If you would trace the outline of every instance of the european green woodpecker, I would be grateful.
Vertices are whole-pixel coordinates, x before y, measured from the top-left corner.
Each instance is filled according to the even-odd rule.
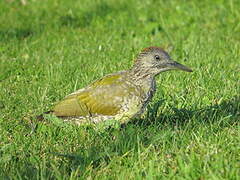
[[[156,90],[156,84],[155,77],[165,71],[178,69],[183,71],[192,72],[191,69],[171,59],[168,53],[161,48],[157,47],[149,47],[140,52],[135,61],[133,67],[128,70],[110,74],[71,94],[65,97],[62,101],[58,102],[50,112],[52,114],[67,121],[78,124],[87,123],[85,122],[97,123],[114,119],[121,123],[127,122],[131,119],[143,113],[147,105],[151,100]]]

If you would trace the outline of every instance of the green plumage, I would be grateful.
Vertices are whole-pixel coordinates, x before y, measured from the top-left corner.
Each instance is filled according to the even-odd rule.
[[[140,109],[144,95],[143,90],[138,86],[133,83],[127,72],[123,72],[115,74],[109,75],[91,84],[87,87],[69,95],[64,99],[57,104],[53,109],[53,114],[60,117],[74,117],[74,119],[83,117],[86,117],[94,119],[93,121],[98,121],[97,118],[99,115],[102,118],[109,119],[115,116],[121,115],[120,120],[124,114],[130,116],[130,117],[137,113]]]

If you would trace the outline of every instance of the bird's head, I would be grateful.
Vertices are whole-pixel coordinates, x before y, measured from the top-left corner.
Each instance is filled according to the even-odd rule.
[[[134,68],[139,70],[143,72],[145,71],[145,72],[154,76],[157,75],[162,72],[170,70],[181,70],[189,72],[191,72],[193,71],[189,68],[171,59],[171,58],[168,53],[161,48],[159,47],[149,47],[144,49],[142,49],[144,50],[140,53],[135,61],[134,66]]]

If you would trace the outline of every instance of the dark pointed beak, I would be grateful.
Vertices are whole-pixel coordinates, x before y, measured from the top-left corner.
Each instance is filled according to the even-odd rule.
[[[167,66],[172,69],[177,69],[182,70],[188,72],[193,72],[192,69],[189,68],[175,61],[170,61],[172,62],[169,62],[168,61]]]

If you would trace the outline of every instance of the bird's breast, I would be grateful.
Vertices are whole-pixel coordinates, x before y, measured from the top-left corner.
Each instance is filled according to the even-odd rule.
[[[155,79],[153,79],[149,82],[148,86],[145,86],[145,91],[144,95],[145,94],[143,98],[143,102],[142,111],[144,111],[144,110],[148,104],[150,102],[156,91],[156,83]]]

